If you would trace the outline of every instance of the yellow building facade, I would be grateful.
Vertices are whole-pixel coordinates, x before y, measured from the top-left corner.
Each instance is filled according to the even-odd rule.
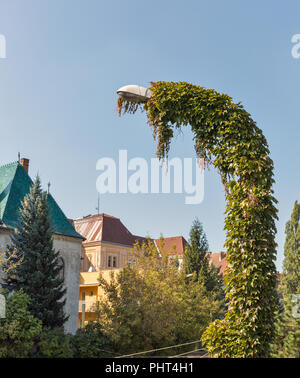
[[[101,299],[102,291],[99,286],[98,279],[100,271],[96,272],[80,272],[80,280],[79,307],[78,328],[82,327],[83,322],[85,326],[88,322],[96,320],[96,315],[95,308],[97,304]],[[102,270],[101,273],[106,280],[110,279],[111,270]],[[115,269],[115,271],[119,271],[121,269]]]
[[[101,301],[101,290],[98,281],[100,271],[106,280],[110,280],[110,274],[111,270],[118,271],[124,268],[127,263],[135,263],[135,259],[133,253],[133,247],[136,242],[142,243],[147,240],[142,237],[134,235],[124,226],[120,219],[106,214],[97,214],[73,220],[73,224],[77,232],[86,239],[82,244],[81,266],[80,273],[79,314],[79,327],[87,323],[96,319],[95,307],[97,302]],[[166,250],[174,250],[174,255],[182,255],[184,251],[186,240],[182,237],[172,237],[164,239]],[[158,250],[160,250],[159,239],[155,239],[154,242]]]
[[[127,262],[134,262],[132,252],[135,241],[144,242],[144,238],[131,234],[118,218],[104,214],[97,214],[74,220],[73,223],[77,232],[83,236],[85,240],[82,244],[82,250],[80,276],[79,311],[79,326],[82,326],[82,318],[85,325],[96,318],[94,307],[100,299],[101,294],[98,282],[99,272],[101,271],[105,279],[109,279],[111,270],[117,271],[125,267]]]

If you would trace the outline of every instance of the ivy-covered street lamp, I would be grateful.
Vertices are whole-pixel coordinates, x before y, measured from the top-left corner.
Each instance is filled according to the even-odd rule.
[[[213,164],[220,174],[225,189],[226,203],[226,217],[225,221],[227,258],[228,264],[224,278],[227,305],[228,309],[224,319],[215,320],[204,333],[202,339],[212,357],[269,357],[270,347],[274,334],[274,317],[277,307],[275,259],[276,255],[275,232],[275,221],[277,217],[276,200],[273,196],[273,163],[270,158],[267,142],[262,132],[240,103],[234,104],[228,95],[184,82],[152,82],[150,89],[137,86],[122,87],[117,92],[120,96],[118,100],[119,113],[135,113],[140,106],[147,111],[149,125],[153,127],[154,137],[158,141],[157,156],[162,159],[167,157],[174,130],[189,125],[194,133],[195,149],[199,158],[203,158],[206,164]]]

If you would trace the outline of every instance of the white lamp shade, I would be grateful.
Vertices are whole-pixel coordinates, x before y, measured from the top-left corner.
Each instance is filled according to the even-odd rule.
[[[129,85],[121,87],[117,90],[117,94],[124,99],[129,101],[136,102],[145,101],[151,97],[151,90],[137,85]]]

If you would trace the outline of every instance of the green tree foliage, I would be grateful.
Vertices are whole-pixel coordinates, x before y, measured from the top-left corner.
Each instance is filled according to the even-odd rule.
[[[283,312],[278,314],[277,318],[276,327],[276,336],[275,341],[272,345],[272,356],[279,358],[300,358],[300,310],[299,312],[300,294],[298,298],[291,295],[286,295],[283,300],[284,304],[284,308]]]
[[[209,264],[209,261],[207,253],[209,248],[207,238],[202,225],[200,221],[196,218],[193,223],[190,232],[190,238],[189,242],[186,247],[184,255],[184,267],[186,274],[190,274],[195,273],[195,277],[200,283],[204,285],[206,289],[210,292],[214,292],[220,299],[223,298],[222,281],[218,274],[218,270],[213,264]]]
[[[110,353],[110,342],[103,332],[101,325],[95,322],[89,324],[83,329],[79,329],[75,335],[65,334],[61,328],[52,329],[47,327],[42,327],[42,322],[33,316],[29,310],[30,297],[21,289],[8,296],[6,290],[6,318],[0,320],[0,358],[90,358],[111,357],[115,354]]]
[[[168,253],[163,252],[160,257],[154,244],[149,240],[141,246],[135,245],[134,255],[137,260],[137,264],[129,265],[117,273],[112,272],[110,280],[106,281],[100,274],[99,281],[104,293],[104,298],[101,302],[99,310],[99,319],[104,328],[105,333],[109,337],[114,352],[124,354],[148,350],[199,339],[209,322],[220,314],[220,302],[211,296],[207,295],[205,288],[193,280],[186,280],[185,272],[179,271],[175,264],[171,263]]]
[[[190,239],[185,251],[184,258],[184,263],[186,274],[190,274],[196,272],[197,277],[201,269],[208,270],[208,260],[206,257],[209,248],[207,238],[200,221],[196,218],[193,223],[190,232]]]
[[[58,263],[59,252],[56,252],[53,247],[52,233],[50,223],[48,203],[46,194],[42,192],[39,178],[37,177],[28,194],[23,201],[20,213],[20,223],[12,237],[12,248],[17,251],[16,259],[22,258],[22,263],[16,266],[6,277],[6,287],[11,290],[17,290],[21,288],[30,296],[29,310],[35,317],[41,320],[44,326],[52,328],[61,327],[67,319],[63,313],[63,308],[66,301],[62,299],[67,291],[63,288],[63,279],[59,277],[61,267]],[[12,250],[9,248],[8,256]]]
[[[286,223],[285,233],[286,237],[284,249],[283,271],[281,277],[280,291],[282,295],[283,307],[283,311],[279,313],[276,325],[276,337],[275,342],[272,346],[273,354],[274,357],[279,357],[300,358],[300,314],[299,310],[300,304],[300,222],[300,204],[296,201],[291,215],[291,219]]]
[[[281,291],[284,296],[289,295],[300,293],[300,221],[300,204],[296,201],[291,215],[291,219],[287,222],[285,230],[286,237],[284,249],[283,271],[281,277]]]
[[[7,297],[6,308],[6,319],[0,319],[0,358],[19,358],[30,357],[34,346],[42,331],[42,326],[41,321],[35,318],[29,311],[28,307],[30,299],[22,290],[18,290],[11,297]]]
[[[3,274],[8,274],[12,271],[19,265],[21,264],[22,260],[22,256],[19,255],[17,250],[14,248],[9,248],[9,254],[5,251],[0,251],[0,272],[5,273]]]
[[[50,329],[52,328],[44,328],[35,346],[35,352],[33,353],[33,357],[42,358],[70,358],[74,357],[74,349],[72,343],[74,336],[68,334],[64,334],[64,331],[60,328]]]
[[[212,163],[220,173],[226,196],[226,210],[225,229],[227,233],[226,244],[228,267],[224,280],[228,310],[224,319],[217,320],[209,326],[203,337],[211,357],[266,357],[270,355],[270,342],[274,339],[275,321],[275,313],[277,309],[276,278],[276,269],[274,261],[276,256],[276,245],[275,240],[277,212],[275,206],[276,200],[273,196],[273,163],[269,156],[269,149],[264,135],[240,103],[234,104],[229,96],[209,89],[183,82],[155,82],[151,86],[152,97],[142,105],[147,112],[149,126],[153,127],[154,137],[158,140],[157,155],[160,159],[167,158],[174,130],[190,125],[194,134],[195,146],[198,157],[204,159],[205,165]],[[120,97],[118,101],[119,112],[135,113],[139,104],[129,103]]]
[[[110,341],[104,333],[103,328],[98,322],[90,322],[83,328],[78,329],[75,335],[72,340],[73,350],[75,358],[91,358],[112,357],[115,355],[110,352]]]

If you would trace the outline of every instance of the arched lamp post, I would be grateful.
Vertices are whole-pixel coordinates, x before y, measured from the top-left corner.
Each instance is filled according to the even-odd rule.
[[[276,231],[275,222],[277,218],[276,200],[273,196],[273,163],[270,158],[267,142],[262,132],[240,103],[235,104],[228,95],[219,93],[214,90],[183,82],[157,82],[149,89],[135,85],[124,86],[116,91],[120,97],[118,101],[119,111],[135,113],[139,104],[143,104],[148,116],[148,122],[154,129],[154,135],[158,140],[157,154],[160,159],[167,156],[174,129],[189,125],[194,133],[195,147],[198,157],[204,158],[207,163],[213,164],[220,174],[225,189],[226,205],[226,216],[225,221],[227,258],[228,264],[224,277],[226,300],[228,309],[224,319],[214,321],[204,333],[202,339],[211,355],[217,357],[270,357],[270,347],[274,334],[275,312],[277,308],[276,281],[276,268],[274,262],[276,255],[275,235]]]

